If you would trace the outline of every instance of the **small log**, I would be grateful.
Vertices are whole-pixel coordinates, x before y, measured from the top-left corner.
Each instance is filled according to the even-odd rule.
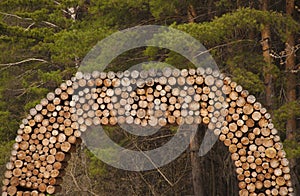
[[[247,105],[244,105],[243,110],[244,114],[249,115],[254,111],[253,106],[249,104],[245,104]]]
[[[209,75],[210,76],[206,76],[204,79],[204,83],[209,86],[213,85],[215,81],[215,78],[213,76]]]
[[[17,189],[16,186],[9,186],[7,189],[7,194],[13,196],[11,195],[15,195],[17,193]]]
[[[269,148],[267,148],[265,152],[266,156],[269,158],[274,158],[275,157],[277,153],[275,149],[271,147]]]
[[[55,156],[55,160],[61,162],[65,159],[65,153],[63,152],[57,152]]]
[[[284,177],[280,176],[281,177],[277,177],[276,180],[276,184],[280,186],[282,186],[286,183]]]
[[[251,95],[250,94],[247,98],[247,102],[251,104],[253,104],[256,100],[255,96]]]
[[[256,111],[252,113],[252,119],[255,121],[259,121],[261,118],[261,113]]]

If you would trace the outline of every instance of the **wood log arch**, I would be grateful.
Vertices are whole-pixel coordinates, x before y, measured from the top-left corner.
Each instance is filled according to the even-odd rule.
[[[63,161],[67,160],[68,154],[72,146],[85,130],[92,124],[107,124],[114,125],[118,123],[131,123],[154,126],[158,124],[163,126],[169,123],[179,124],[203,123],[210,127],[223,143],[227,146],[235,165],[241,195],[292,195],[293,191],[288,160],[285,157],[285,153],[276,130],[273,125],[269,113],[256,99],[240,86],[229,78],[210,69],[197,68],[197,69],[182,70],[174,69],[141,71],[107,72],[94,72],[90,74],[77,73],[76,76],[62,84],[33,108],[27,118],[22,121],[11,155],[10,160],[6,165],[5,179],[3,181],[2,196],[11,195],[40,195],[53,194],[60,191],[59,185],[61,181],[57,178],[63,176]],[[187,113],[182,107],[189,108],[192,112]],[[183,91],[173,86],[175,85],[182,86]],[[187,99],[179,99],[180,93]],[[135,84],[135,89],[130,88]],[[154,112],[150,110],[157,108]]]

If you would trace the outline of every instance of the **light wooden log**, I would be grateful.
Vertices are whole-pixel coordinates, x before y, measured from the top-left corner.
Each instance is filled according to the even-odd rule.
[[[266,156],[269,158],[274,158],[275,157],[277,153],[275,149],[271,147],[269,148],[267,148],[265,152]]]
[[[15,186],[9,186],[7,189],[8,196],[9,194],[11,196],[16,194],[17,192],[17,187]]]

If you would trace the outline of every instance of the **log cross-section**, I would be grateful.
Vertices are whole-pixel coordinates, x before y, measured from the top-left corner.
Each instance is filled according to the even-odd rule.
[[[88,132],[88,127],[98,125],[134,124],[144,126],[164,126],[168,124],[204,124],[227,146],[236,169],[240,195],[287,195],[293,193],[289,163],[285,155],[280,139],[267,111],[257,100],[239,85],[219,72],[209,69],[198,68],[186,70],[170,69],[162,70],[111,72],[77,73],[72,79],[65,82],[52,93],[50,93],[30,111],[28,117],[22,121],[12,150],[10,159],[6,166],[2,189],[2,196],[10,195],[44,195],[57,193],[61,190],[60,186],[64,168],[75,143],[80,140],[82,132]]]

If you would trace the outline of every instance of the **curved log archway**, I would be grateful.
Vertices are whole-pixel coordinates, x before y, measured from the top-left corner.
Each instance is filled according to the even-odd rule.
[[[94,72],[90,74],[77,73],[75,77],[64,83],[52,93],[51,93],[30,111],[30,115],[20,125],[10,160],[6,165],[5,179],[3,182],[2,195],[41,195],[52,194],[60,191],[58,178],[63,175],[63,162],[67,160],[71,148],[87,129],[91,125],[100,125],[133,124],[141,126],[164,126],[168,124],[187,125],[204,123],[227,146],[236,167],[237,177],[239,181],[240,195],[288,195],[293,193],[289,164],[276,130],[271,121],[270,115],[262,105],[251,95],[239,85],[229,78],[210,69],[199,68],[186,70],[169,69],[142,71],[129,71],[114,73]]]

